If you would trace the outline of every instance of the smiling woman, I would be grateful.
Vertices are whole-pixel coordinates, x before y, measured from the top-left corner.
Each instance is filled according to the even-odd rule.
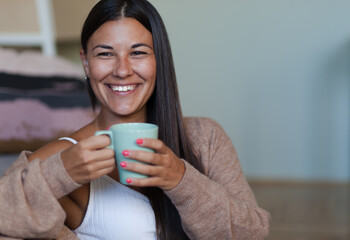
[[[156,62],[153,47],[153,42],[151,33],[141,24],[136,20],[132,18],[124,18],[119,20],[108,21],[99,27],[92,35],[89,39],[85,48],[81,50],[81,57],[86,74],[89,79],[92,91],[96,96],[103,111],[116,121],[122,121],[123,118],[128,117],[129,121],[138,122],[146,122],[146,103],[153,92],[155,84],[156,72]]]
[[[67,173],[65,177],[73,180],[81,186],[58,200],[66,214],[65,225],[80,239],[203,239],[265,239],[268,233],[270,217],[269,213],[259,207],[242,171],[236,152],[228,136],[216,122],[207,118],[186,118],[182,116],[171,50],[166,30],[160,16],[154,7],[147,0],[101,0],[93,8],[85,21],[81,38],[82,48],[80,55],[87,79],[87,84],[93,106],[99,106],[98,115],[94,120],[71,135],[45,145],[29,156],[30,161],[44,160],[43,164],[47,163],[51,156],[59,156]],[[106,129],[115,124],[137,122],[151,123],[159,126],[158,139],[144,138],[135,139],[135,144],[147,150],[136,150],[126,149],[122,151],[126,159],[120,166],[126,170],[148,176],[144,178],[128,178],[127,185],[121,185],[115,162],[113,149],[108,148],[110,141],[108,137],[93,135],[98,131]]]

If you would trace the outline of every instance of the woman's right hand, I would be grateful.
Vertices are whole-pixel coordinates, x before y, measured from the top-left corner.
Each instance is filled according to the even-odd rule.
[[[68,173],[74,181],[80,184],[84,184],[111,172],[115,166],[114,153],[113,149],[105,148],[110,144],[110,140],[108,136],[100,135],[102,136],[92,136],[88,138],[82,140],[61,152],[61,157],[63,164],[66,169]]]

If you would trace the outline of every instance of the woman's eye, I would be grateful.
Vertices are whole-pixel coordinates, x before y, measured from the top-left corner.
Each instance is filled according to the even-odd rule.
[[[111,57],[115,54],[108,52],[100,52],[102,53],[98,53],[97,56],[106,57]]]
[[[134,51],[134,53],[133,51],[131,55],[136,56],[148,54],[146,52],[140,51]]]

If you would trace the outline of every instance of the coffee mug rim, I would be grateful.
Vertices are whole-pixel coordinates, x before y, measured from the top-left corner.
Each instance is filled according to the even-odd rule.
[[[132,122],[130,123],[125,123],[115,124],[110,127],[110,129],[112,129],[120,131],[130,131],[130,129],[126,129],[123,127],[130,126],[138,126],[142,125],[143,126],[148,126],[144,129],[136,129],[136,131],[147,131],[151,130],[158,129],[158,126],[156,124],[148,123]]]

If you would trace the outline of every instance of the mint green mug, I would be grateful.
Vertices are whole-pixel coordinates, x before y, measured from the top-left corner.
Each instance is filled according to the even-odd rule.
[[[144,178],[148,177],[148,176],[126,170],[122,167],[120,165],[121,162],[138,162],[138,161],[130,159],[124,157],[122,153],[125,150],[141,150],[150,152],[154,152],[154,150],[142,147],[139,146],[136,142],[137,139],[142,138],[149,138],[158,139],[158,126],[154,124],[146,123],[123,123],[112,125],[108,130],[96,131],[95,135],[108,135],[111,140],[111,145],[107,147],[114,149],[115,153],[116,163],[118,170],[120,182],[127,185],[129,184],[126,181],[127,178]]]

